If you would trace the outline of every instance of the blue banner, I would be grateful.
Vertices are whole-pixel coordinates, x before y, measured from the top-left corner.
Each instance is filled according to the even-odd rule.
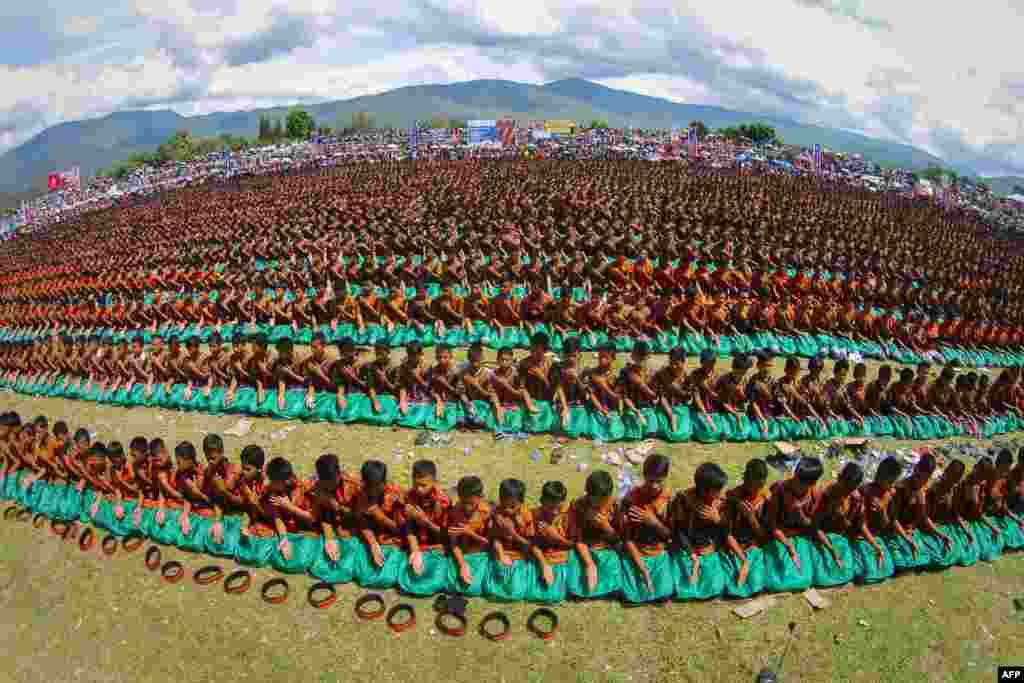
[[[472,120],[468,122],[469,134],[469,145],[478,145],[484,142],[497,142],[498,137],[497,132],[497,124],[496,120]]]

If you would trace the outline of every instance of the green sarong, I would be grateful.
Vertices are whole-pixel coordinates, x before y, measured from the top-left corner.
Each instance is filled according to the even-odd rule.
[[[398,587],[402,592],[410,595],[427,596],[450,591],[449,579],[451,572],[451,561],[443,549],[433,549],[421,553],[423,566],[420,575],[415,573],[409,561],[402,567],[398,579]]]
[[[813,552],[813,558],[814,572],[812,582],[815,587],[823,588],[844,585],[853,581],[855,574],[855,562],[849,539],[841,535],[828,533],[827,536],[841,563],[841,567],[831,553],[826,547],[814,543]]]
[[[1003,542],[1001,535],[993,535],[992,529],[990,529],[980,521],[972,521],[968,523],[975,537],[979,551],[978,554],[978,559],[982,561],[989,562],[993,561],[1001,555]]]
[[[814,571],[814,557],[815,549],[812,541],[802,536],[790,536],[789,540],[793,545],[801,565],[797,567],[784,545],[776,539],[764,550],[764,563],[766,575],[766,592],[801,592],[813,585]]]
[[[491,563],[484,588],[485,594],[492,599],[505,602],[524,601],[528,594],[533,583],[538,580],[536,564],[530,559],[513,560],[510,566],[504,564],[496,560]]]
[[[389,545],[380,545],[384,561],[383,566],[379,567],[374,563],[371,553],[365,544],[361,544],[360,551],[357,555],[355,573],[355,578],[359,585],[365,588],[385,589],[397,586],[402,567],[407,563],[407,555],[400,547]]]
[[[935,535],[924,533],[921,538],[921,544],[931,559],[931,568],[936,569],[945,569],[957,564],[962,551],[962,543],[956,532],[955,525],[937,525],[938,530],[945,534],[951,540],[948,545]]]
[[[926,568],[932,564],[932,559],[923,543],[923,535],[920,531],[915,529],[909,533],[917,547],[916,557],[910,544],[900,536],[895,534],[886,536],[883,540],[892,558],[895,570],[899,572]]]
[[[625,556],[622,560],[622,591],[624,599],[628,602],[637,604],[668,599],[675,594],[675,574],[672,559],[668,552],[663,551],[658,554],[650,557],[641,555],[642,560],[650,574],[654,591],[649,590],[643,576],[631,558]]]
[[[1018,522],[1008,515],[993,516],[991,520],[1000,531],[1003,542],[1003,548],[1004,552],[1024,549],[1024,530]]]
[[[156,543],[163,545],[171,545],[176,546],[180,545],[182,536],[179,524],[179,520],[180,510],[164,508],[164,522],[161,524],[157,518],[157,513],[154,511],[154,521],[153,526],[150,531],[150,538]]]
[[[318,535],[295,533],[289,533],[286,537],[291,547],[291,555],[289,559],[285,559],[280,549],[276,545],[270,557],[270,565],[277,571],[288,574],[298,574],[307,572],[317,557],[323,553],[323,547],[322,538]]]
[[[678,552],[672,554],[675,588],[675,599],[683,601],[688,600],[706,600],[719,597],[724,591],[728,579],[721,553],[713,551],[699,557],[699,568],[696,581],[692,581],[693,564],[688,552]]]
[[[240,534],[235,559],[240,564],[251,567],[264,567],[269,564],[271,556],[276,549],[279,540],[276,534],[261,536],[253,532],[246,533],[244,526]]]
[[[882,553],[882,558],[880,563],[875,549],[865,538],[851,539],[851,550],[854,556],[855,568],[855,582],[869,584],[878,583],[892,577],[895,572],[895,567],[891,556],[884,542],[876,538],[879,543]]]
[[[567,587],[569,595],[579,598],[598,598],[605,597],[619,593],[622,586],[622,562],[620,554],[616,551],[608,548],[598,549],[590,548],[590,554],[595,566],[597,582],[593,591],[588,588],[586,572],[577,554],[578,574],[574,577],[570,575]]]
[[[363,549],[359,539],[352,537],[336,539],[340,556],[337,562],[330,560],[322,546],[320,554],[314,560],[309,569],[310,574],[321,581],[334,584],[350,582],[354,580],[357,561]]]
[[[196,553],[205,553],[210,529],[212,525],[213,518],[204,516],[199,514],[190,514],[188,517],[189,528],[188,533],[181,531],[178,543],[179,548],[186,551]],[[184,518],[183,512],[179,517],[179,531],[181,526],[181,522]]]
[[[228,515],[218,520],[214,518],[210,518],[210,530],[204,541],[206,553],[218,557],[233,558],[237,555],[242,520],[242,516]],[[212,532],[213,528],[219,521],[221,525],[222,533],[222,540],[219,544],[214,538]]]
[[[488,552],[464,554],[464,560],[472,576],[472,584],[466,584],[461,577],[458,564],[453,558],[449,565],[449,577],[448,584],[453,591],[466,596],[479,597],[484,595],[486,582],[490,572],[491,558]]]
[[[574,551],[569,551],[566,561],[559,563],[549,562],[553,578],[553,582],[549,585],[544,582],[542,571],[539,567],[535,565],[535,580],[530,586],[525,599],[529,602],[548,604],[555,604],[565,600],[570,582],[577,582],[580,569],[578,558]]]
[[[728,551],[721,551],[721,565],[726,578],[722,594],[731,598],[749,598],[765,591],[768,577],[765,567],[763,548],[753,546],[745,549],[745,554],[749,567],[747,576],[743,584],[738,583],[739,573],[741,566],[740,560],[732,553]]]

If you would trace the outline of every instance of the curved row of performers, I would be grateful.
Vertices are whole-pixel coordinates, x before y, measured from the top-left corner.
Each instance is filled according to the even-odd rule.
[[[365,335],[368,327],[380,328],[387,337],[403,326],[419,337],[428,333],[439,339],[451,334],[473,335],[482,326],[500,340],[507,331],[523,330],[530,336],[541,325],[552,334],[603,334],[610,338],[657,338],[666,334],[706,336],[714,347],[719,337],[764,334],[785,336],[826,335],[868,345],[890,345],[907,352],[923,354],[943,346],[962,351],[1013,352],[1024,346],[1024,328],[987,316],[965,318],[936,311],[930,316],[917,309],[884,309],[812,296],[784,296],[777,303],[750,290],[705,294],[703,289],[640,293],[597,294],[577,288],[521,288],[510,283],[496,287],[478,284],[471,287],[367,289],[346,286],[337,293],[333,288],[261,290],[256,286],[183,296],[167,292],[147,303],[139,300],[106,306],[91,304],[14,304],[0,307],[0,326],[35,334],[72,329],[109,329],[116,332],[194,329],[195,333],[227,327],[247,329],[250,324],[282,329],[279,334],[291,336],[302,330],[351,326],[354,332]]]
[[[741,483],[731,489],[725,472],[712,462],[696,467],[693,486],[675,494],[666,487],[670,459],[655,453],[643,465],[644,483],[617,499],[611,475],[601,470],[588,475],[585,494],[570,502],[565,485],[555,480],[542,486],[539,507],[527,507],[525,483],[509,478],[498,485],[496,503],[487,504],[482,479],[470,475],[459,480],[453,500],[440,488],[435,463],[421,459],[412,465],[412,487],[405,492],[390,482],[385,464],[367,460],[357,476],[342,471],[334,454],[318,458],[315,478],[303,481],[285,458],[266,459],[255,444],[242,449],[239,465],[227,461],[221,437],[208,434],[203,444],[205,464],[189,441],[176,445],[173,460],[162,439],[133,438],[126,455],[121,443],[91,443],[88,431],[81,428],[71,439],[66,424],[56,423],[51,433],[45,416],[23,425],[16,413],[0,415],[0,452],[4,457],[0,495],[53,519],[91,523],[118,536],[141,535],[159,543],[337,583],[355,581],[365,587],[398,589],[414,595],[454,592],[511,601],[557,602],[571,596],[586,598],[619,596],[629,602],[732,597],[883,580],[900,571],[966,566],[1024,548],[1024,450],[1015,467],[1010,450],[980,459],[968,473],[960,460],[940,470],[934,455],[925,452],[908,476],[895,457],[881,461],[871,482],[857,463],[847,463],[833,481],[824,481],[822,461],[803,457],[789,477],[769,484],[765,461],[750,460]]]
[[[672,441],[771,440],[860,435],[893,435],[903,438],[936,438],[964,434],[986,436],[1013,431],[1024,422],[1024,390],[1019,369],[1003,369],[993,383],[985,373],[961,372],[947,364],[937,375],[927,363],[897,371],[884,365],[870,382],[863,362],[853,366],[840,359],[827,378],[821,357],[811,358],[805,372],[797,358],[787,357],[782,377],[775,377],[772,355],[735,356],[726,372],[719,371],[717,355],[705,350],[697,368],[688,369],[685,351],[674,348],[665,366],[652,368],[646,344],[637,344],[624,368],[616,372],[614,348],[600,350],[594,367],[583,367],[575,340],[568,339],[558,362],[552,359],[544,333],[533,336],[529,354],[517,361],[511,348],[498,351],[496,365],[484,362],[482,346],[471,346],[465,364],[455,364],[450,347],[439,345],[433,365],[426,362],[420,345],[409,345],[401,363],[394,363],[390,346],[377,345],[372,359],[364,359],[352,340],[343,340],[330,355],[322,337],[314,337],[309,352],[300,355],[289,340],[277,342],[275,353],[261,335],[229,349],[214,337],[205,354],[195,336],[183,344],[157,337],[147,350],[139,338],[111,349],[94,341],[69,350],[60,339],[29,352],[18,347],[0,348],[2,383],[20,392],[103,402],[123,406],[151,406],[218,413],[225,412],[342,423],[358,422],[447,431],[462,426],[510,432],[562,433],[611,441],[659,437]]]

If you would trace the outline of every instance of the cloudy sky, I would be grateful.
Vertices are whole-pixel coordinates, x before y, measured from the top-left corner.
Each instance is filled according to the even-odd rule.
[[[909,143],[987,175],[1024,174],[1024,66],[1016,59],[1024,26],[1024,1],[979,0],[947,8],[918,0],[701,0],[681,1],[483,0],[349,0],[343,3],[314,0],[85,0],[72,3],[51,1],[6,4],[0,58],[0,152],[21,143],[49,125],[130,108],[171,108],[185,115],[354,97],[406,85],[497,78],[537,83],[575,76],[668,99],[774,114]]]

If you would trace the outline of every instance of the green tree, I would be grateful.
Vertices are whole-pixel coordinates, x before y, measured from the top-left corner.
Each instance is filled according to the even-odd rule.
[[[742,135],[738,127],[732,126],[728,127],[724,127],[717,130],[718,134],[727,140],[734,141],[739,139]]]
[[[468,124],[467,120],[461,119],[450,119],[449,123],[449,127],[455,129],[459,129],[466,128]]]
[[[449,127],[449,117],[446,115],[436,115],[431,117],[429,121],[429,128],[434,129],[440,129]]]
[[[317,128],[317,134],[322,137],[328,137],[333,134],[333,130],[330,126],[322,125]]]
[[[750,140],[756,144],[765,144],[770,143],[776,140],[777,136],[774,128],[765,124],[757,123],[739,125],[738,128],[740,135]]]
[[[271,130],[270,139],[275,142],[281,140],[284,136],[284,128],[280,120],[275,120],[272,125]]]
[[[689,123],[689,128],[695,128],[698,140],[701,140],[706,137],[709,131],[707,127],[702,120],[694,120]]]
[[[365,131],[374,127],[374,123],[372,117],[366,112],[353,112],[351,119],[351,130],[356,131]]]
[[[587,128],[592,130],[597,129],[608,129],[610,124],[605,120],[594,119],[588,124]]]
[[[286,123],[287,136],[291,139],[296,140],[304,140],[309,138],[311,134],[315,129],[315,123],[311,115],[305,110],[296,106],[290,110],[287,116]]]
[[[263,141],[269,140],[272,132],[270,119],[262,114],[259,118],[258,140]]]
[[[940,183],[945,173],[943,168],[935,165],[931,165],[924,171],[920,175],[931,182],[936,184]]]

